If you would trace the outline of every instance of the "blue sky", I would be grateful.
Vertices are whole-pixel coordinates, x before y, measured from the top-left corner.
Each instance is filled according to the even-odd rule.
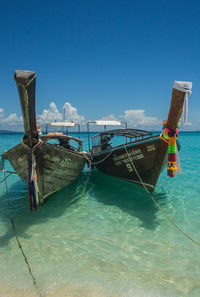
[[[127,119],[130,125],[143,128],[157,129],[161,125],[161,121],[167,117],[173,84],[173,80],[186,80],[193,82],[193,92],[189,100],[189,125],[183,129],[200,130],[200,14],[200,1],[192,1],[162,0],[158,1],[110,0],[88,0],[60,1],[44,0],[14,1],[0,0],[0,36],[1,40],[0,53],[0,129],[20,129],[21,114],[17,91],[13,76],[14,69],[35,70],[37,76],[36,107],[38,118],[42,123],[62,114],[63,105],[67,102],[67,117],[84,121],[103,118],[106,114],[107,118]]]

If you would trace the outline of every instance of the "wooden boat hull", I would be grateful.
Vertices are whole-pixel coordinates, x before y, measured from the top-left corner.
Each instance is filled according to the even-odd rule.
[[[116,147],[107,149],[109,142],[114,135],[119,135],[122,133],[119,129],[97,134],[97,136],[101,135],[100,143],[95,142],[90,153],[92,161],[96,168],[106,174],[126,180],[146,187],[149,191],[153,191],[154,189],[160,174],[167,160],[168,143],[171,139],[170,147],[174,145],[174,140],[177,133],[176,129],[183,110],[183,106],[191,92],[192,82],[181,82],[175,81],[173,87],[171,103],[167,121],[164,124],[164,130],[169,140],[163,138],[161,141],[160,136],[151,136],[147,138],[141,138],[132,142],[123,144]],[[178,169],[174,165],[174,161],[169,161],[169,171],[173,172]],[[127,135],[130,140],[133,137],[126,128],[122,136],[126,136]],[[133,133],[133,136],[136,140],[137,135]],[[101,138],[106,135],[107,137]],[[174,155],[175,151],[171,154]],[[141,133],[140,137],[143,137]]]
[[[83,153],[71,151],[48,143],[44,142],[41,146],[36,149],[34,153],[35,154],[36,164],[37,180],[39,192],[38,194],[39,196],[40,205],[44,203],[45,201],[50,195],[64,187],[68,186],[70,184],[79,177],[85,164],[85,158]],[[10,161],[12,166],[23,181],[28,185],[28,174],[29,170],[28,159],[28,151],[22,144],[18,144],[4,154],[4,158]]]
[[[98,155],[93,155],[93,163],[100,163],[94,166],[99,170],[104,173],[142,186],[141,180],[138,177],[130,161],[130,159],[133,163],[137,171],[143,182],[149,191],[153,191],[157,182],[158,177],[164,166],[165,162],[165,159],[162,153],[162,157],[163,163],[159,162],[158,156],[160,151],[161,144],[162,142],[159,136],[155,136],[139,141],[125,144],[125,145],[130,156],[130,158],[129,157],[123,145],[117,146],[111,154],[111,151],[102,152]]]

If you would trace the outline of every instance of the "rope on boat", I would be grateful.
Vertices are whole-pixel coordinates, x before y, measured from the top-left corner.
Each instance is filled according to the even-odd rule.
[[[24,148],[31,152],[34,152],[36,148],[42,145],[43,143],[43,142],[41,139],[39,140],[38,141],[33,147],[34,148],[31,148],[24,143],[22,139],[21,143],[23,147],[24,145]]]
[[[38,196],[39,190],[37,182],[36,162],[34,151],[43,144],[43,141],[42,140],[38,140],[38,142],[31,148],[24,143],[22,139],[21,145],[22,144],[27,151],[28,149],[28,179],[29,195],[30,209],[32,213],[32,210],[38,211],[39,201],[39,194]]]
[[[4,171],[0,170],[0,172],[8,173],[10,173],[6,176],[1,180],[0,179],[0,183],[3,183],[10,175],[15,174],[16,174],[16,172],[12,172],[6,171],[2,170]]]
[[[114,147],[113,147],[111,151],[101,160],[97,162],[92,162],[91,159],[90,159],[86,156],[84,154],[84,156],[88,162],[92,165],[97,165],[105,161],[113,152],[118,145]]]
[[[18,174],[14,171],[2,170],[0,170],[0,172],[3,172],[11,174]]]
[[[4,161],[5,163],[4,154],[1,154],[0,157],[1,155],[0,168],[0,172],[1,172],[3,173],[4,171],[4,177],[6,172],[7,173],[9,174],[1,180],[0,181],[1,184],[4,180],[5,182],[5,179],[9,177],[9,176],[13,174],[17,174],[16,172],[12,171],[5,170]]]
[[[26,264],[28,268],[30,276],[31,276],[33,283],[34,286],[37,292],[39,297],[43,297],[42,296],[37,286],[36,280],[32,272],[30,265],[28,261],[28,259],[24,251],[17,234],[14,222],[12,215],[12,213],[10,205],[10,200],[8,190],[7,177],[5,173],[6,173],[5,166],[4,167],[4,171],[3,169],[4,175],[5,184],[6,188],[6,192],[8,205],[8,210],[12,227],[14,235],[15,235],[16,240],[18,244],[19,249],[20,249],[23,256]]]
[[[194,243],[200,246],[200,243],[195,240],[183,230],[170,218],[160,206],[158,203],[151,194],[145,185],[136,168],[133,162],[127,149],[125,145],[123,144],[124,147],[131,164],[140,181],[142,184],[142,185],[154,203],[162,212],[167,219],[175,228],[189,239]]]

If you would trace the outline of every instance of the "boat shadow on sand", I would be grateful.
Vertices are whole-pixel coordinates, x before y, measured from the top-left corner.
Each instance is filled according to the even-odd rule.
[[[65,211],[68,209],[74,204],[85,195],[85,193],[87,190],[87,177],[81,176],[68,187],[64,188],[57,192],[51,195],[46,203],[38,209],[37,214],[34,210],[31,214],[29,204],[28,195],[28,191],[27,187],[20,179],[13,184],[13,185],[9,187],[9,199],[10,207],[12,214],[17,233],[20,237],[27,238],[29,237],[26,232],[26,231],[30,226],[40,224],[47,223],[49,219],[61,217]],[[10,240],[14,235],[12,228],[10,224],[10,218],[8,208],[8,201],[6,191],[3,191],[3,193],[0,197],[0,223],[5,225],[3,236],[0,232],[0,247],[4,246],[8,244]],[[9,186],[9,180],[8,183]]]
[[[104,174],[95,170],[91,173],[91,177],[90,181],[93,185],[92,190],[92,194],[96,198],[98,202],[108,205],[116,206],[130,215],[137,218],[141,221],[141,227],[148,229],[154,229],[160,224],[157,218],[156,213],[160,211],[151,198],[149,194],[141,187],[132,183],[115,178]],[[159,193],[155,191],[151,194],[158,203],[162,206],[167,203],[167,194],[163,191]]]

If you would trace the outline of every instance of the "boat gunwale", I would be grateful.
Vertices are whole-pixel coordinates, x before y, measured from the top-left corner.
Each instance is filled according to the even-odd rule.
[[[144,142],[157,141],[155,140],[160,139],[160,135],[156,135],[154,136],[153,136],[143,139],[133,141],[128,143],[124,143],[116,146],[114,147],[109,148],[109,150],[103,151],[99,152],[101,153],[94,154],[91,149],[91,152],[94,157],[98,157],[99,156],[104,155],[111,152],[113,149],[113,151],[123,149],[125,144],[126,148],[127,147],[133,146],[139,144],[146,143]],[[98,147],[97,145],[96,147]]]
[[[49,135],[43,135],[42,134],[41,139],[46,142],[47,141],[53,139],[67,139],[76,141],[76,142],[82,146],[83,142],[83,141],[78,138],[67,135],[60,135],[53,134]]]
[[[54,144],[48,143],[49,142],[44,142],[46,146],[47,145],[50,146],[57,150],[60,150],[67,153],[71,153],[73,155],[79,156],[81,158],[85,159],[84,153],[82,151],[78,152],[80,151],[75,151],[61,147],[59,147]],[[18,144],[8,150],[3,153],[4,158],[7,159],[8,159],[8,155],[11,151],[12,152],[18,147],[22,146],[22,143],[18,143]],[[26,151],[26,149],[23,150]]]

